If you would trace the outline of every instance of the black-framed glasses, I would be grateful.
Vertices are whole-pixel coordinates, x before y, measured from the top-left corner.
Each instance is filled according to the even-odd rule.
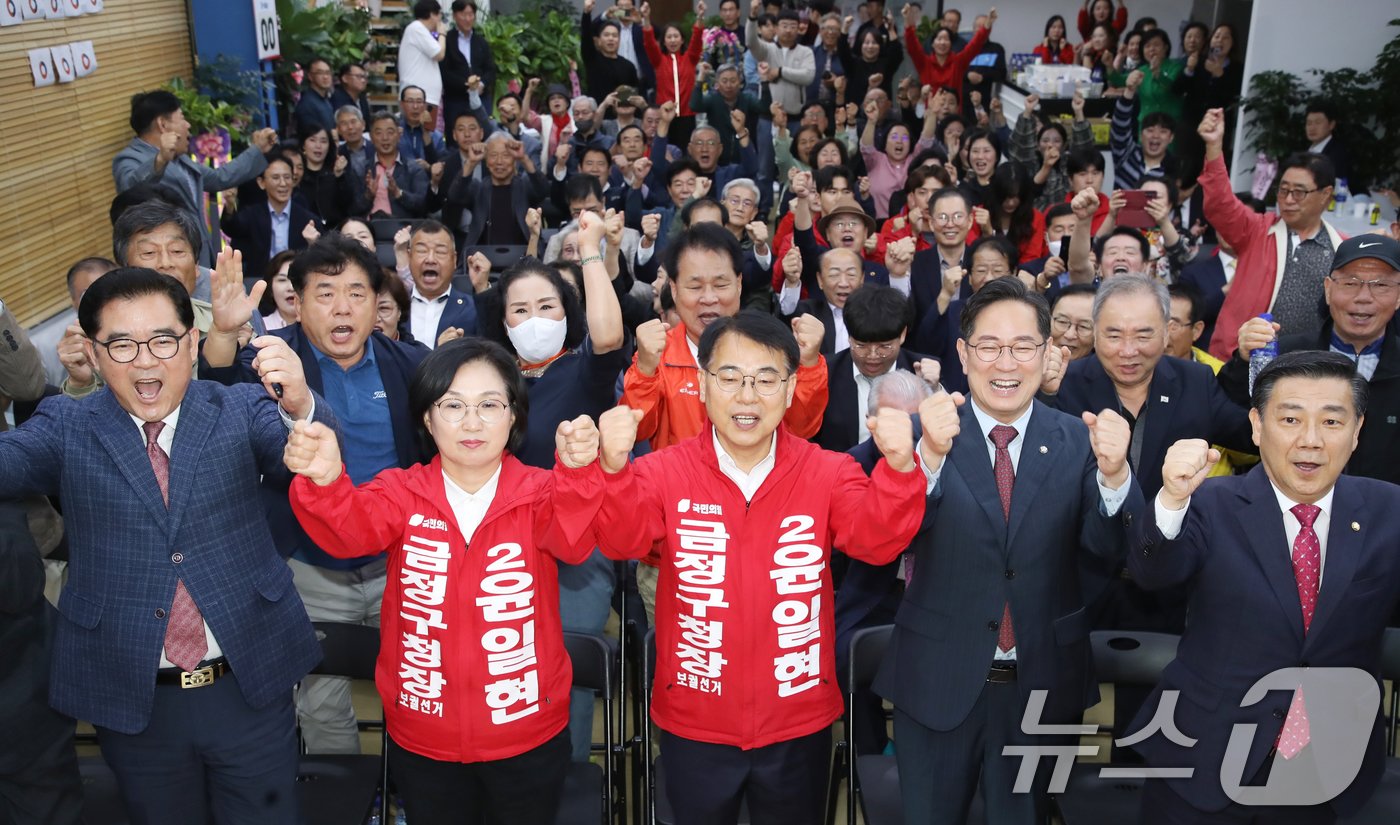
[[[1354,277],[1338,278],[1330,273],[1327,278],[1332,281],[1335,289],[1345,296],[1357,295],[1363,288],[1369,288],[1373,297],[1379,300],[1388,300],[1394,298],[1400,285],[1397,281],[1376,279],[1370,280],[1362,280]]]
[[[106,341],[93,341],[105,349],[109,358],[116,363],[131,363],[139,356],[140,348],[144,345],[154,357],[161,360],[169,360],[179,352],[185,333],[177,335],[169,334],[157,335],[143,341],[138,341],[128,338],[119,338]]]
[[[469,410],[475,409],[477,415],[483,424],[491,425],[503,419],[509,410],[509,405],[505,402],[494,399],[487,399],[474,404],[470,404],[458,399],[449,398],[433,403],[444,421],[455,424],[464,420]]]
[[[1277,191],[1277,200],[1282,201],[1296,200],[1300,201],[1315,192],[1319,191],[1319,188],[1289,187],[1285,187],[1281,186]]]
[[[746,374],[736,368],[724,368],[718,371],[707,371],[716,381],[720,389],[726,393],[738,393],[747,382],[751,381],[755,392],[763,396],[771,396],[779,392],[790,377],[783,377],[776,370],[762,369],[752,375]]]
[[[1003,350],[1009,350],[1016,361],[1023,362],[1028,362],[1034,359],[1045,343],[1033,344],[1024,340],[1011,345],[1001,345],[991,342],[984,341],[970,347],[980,360],[986,362],[994,362],[999,359]]]
[[[1052,329],[1056,334],[1061,335],[1067,332],[1070,328],[1074,328],[1082,336],[1091,336],[1093,333],[1093,324],[1089,321],[1083,321],[1075,322],[1067,316],[1056,316],[1051,319]]]

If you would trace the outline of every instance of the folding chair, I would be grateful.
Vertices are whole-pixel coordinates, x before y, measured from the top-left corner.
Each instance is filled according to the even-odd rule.
[[[615,759],[614,746],[614,655],[612,647],[603,636],[565,631],[564,640],[572,663],[574,687],[589,689],[602,696],[604,719],[604,758],[601,766],[592,762],[571,764],[566,779],[557,820],[557,825],[598,825],[617,821],[613,801]]]
[[[1105,630],[1092,632],[1090,639],[1098,682],[1146,687],[1155,686],[1163,669],[1175,659],[1179,636],[1164,633]],[[1055,799],[1065,825],[1108,822],[1133,822],[1138,818],[1141,793],[1145,780],[1137,778],[1100,778],[1099,769],[1116,766],[1111,749],[1109,764],[1078,762],[1072,770],[1065,791]],[[1132,721],[1118,719],[1118,709],[1115,705],[1114,729],[1123,729],[1119,723]]]
[[[858,806],[867,825],[900,825],[903,821],[897,765],[894,756],[881,754],[855,754],[851,731],[854,727],[858,710],[856,694],[871,687],[883,660],[893,631],[893,624],[860,629],[852,637],[849,650],[848,675],[847,717],[844,722],[844,741],[838,743],[833,759],[833,776],[828,801],[828,817],[834,821],[839,770],[844,767],[847,790],[846,823],[856,823]]]
[[[359,825],[366,822],[378,793],[377,815],[380,823],[388,822],[388,789],[387,730],[382,721],[377,724],[381,731],[380,754],[302,754],[297,779],[303,821],[309,825]],[[311,672],[316,675],[337,676],[373,682],[380,643],[380,629],[376,627],[336,622],[312,622],[323,647],[323,659]]]

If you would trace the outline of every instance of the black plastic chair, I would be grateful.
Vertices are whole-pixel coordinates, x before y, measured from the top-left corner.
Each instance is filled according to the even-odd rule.
[[[1064,825],[1077,825],[1081,823],[1130,822],[1138,820],[1144,778],[1101,777],[1098,772],[1105,767],[1119,767],[1111,750],[1109,763],[1077,763],[1073,768],[1064,792],[1055,798]],[[1156,685],[1164,668],[1175,659],[1180,636],[1164,633],[1104,630],[1091,632],[1091,640],[1095,669],[1099,682],[1122,686],[1152,687]],[[1123,729],[1122,723],[1132,722],[1118,718],[1119,711],[1115,704],[1114,729]]]
[[[388,822],[388,788],[387,731],[381,720],[378,724],[381,732],[380,754],[302,754],[297,779],[303,821],[308,825],[358,825],[365,822],[372,809],[377,793],[379,800],[377,810],[380,823]],[[316,675],[337,676],[373,682],[380,643],[380,629],[376,627],[336,622],[312,622],[324,651],[322,660],[311,672]]]
[[[832,788],[829,793],[828,812],[834,814],[839,768],[844,766],[847,789],[847,823],[855,823],[858,807],[868,825],[901,825],[903,818],[897,766],[895,756],[880,754],[855,754],[850,732],[856,724],[855,715],[859,709],[854,695],[870,688],[884,658],[894,627],[890,624],[858,630],[852,637],[847,661],[848,713],[844,726],[846,733],[833,758]]]
[[[392,243],[397,232],[404,227],[412,227],[415,222],[405,219],[383,218],[376,218],[369,221],[369,225],[374,238],[377,243],[386,241]]]
[[[572,663],[574,687],[592,690],[602,697],[604,718],[604,758],[601,766],[592,762],[571,764],[566,778],[559,811],[556,820],[557,825],[597,825],[614,821],[613,796],[615,767],[614,738],[614,652],[607,639],[599,635],[570,632],[564,632],[564,641]]]
[[[464,248],[462,255],[463,263],[474,254],[479,252],[490,261],[492,273],[500,273],[507,269],[526,255],[527,246],[523,245],[481,245]]]

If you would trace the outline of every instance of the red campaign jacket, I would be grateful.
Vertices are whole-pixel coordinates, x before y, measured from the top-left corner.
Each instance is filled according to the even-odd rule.
[[[604,487],[598,463],[573,471],[560,462],[553,471],[529,467],[507,454],[501,468],[497,493],[468,548],[447,500],[439,457],[428,464],[386,471],[356,489],[344,471],[336,482],[323,488],[298,475],[291,486],[291,503],[296,516],[314,543],[341,558],[369,555],[388,549],[388,578],[381,615],[381,647],[375,675],[390,735],[407,750],[431,759],[464,763],[496,760],[518,755],[546,742],[567,726],[572,672],[560,625],[556,561],[582,563],[594,546],[590,528]]]
[[[882,565],[894,559],[912,540],[923,518],[926,480],[921,471],[895,472],[881,459],[869,478],[849,455],[824,450],[779,426],[774,467],[750,503],[720,469],[709,425],[699,436],[638,459],[618,474],[606,476],[606,494],[595,525],[602,552],[614,558],[641,558],[659,541],[663,549],[657,593],[656,622],[657,667],[652,690],[652,717],[663,730],[693,740],[753,749],[811,734],[834,723],[843,710],[836,678],[833,588],[828,561],[833,544],[854,558]]]

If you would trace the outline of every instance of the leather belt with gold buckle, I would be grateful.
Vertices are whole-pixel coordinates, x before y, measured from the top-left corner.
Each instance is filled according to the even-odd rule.
[[[177,685],[183,689],[196,688],[207,686],[211,684],[217,679],[230,673],[230,669],[226,659],[222,658],[192,671],[180,671],[172,669],[157,671],[157,685]]]

